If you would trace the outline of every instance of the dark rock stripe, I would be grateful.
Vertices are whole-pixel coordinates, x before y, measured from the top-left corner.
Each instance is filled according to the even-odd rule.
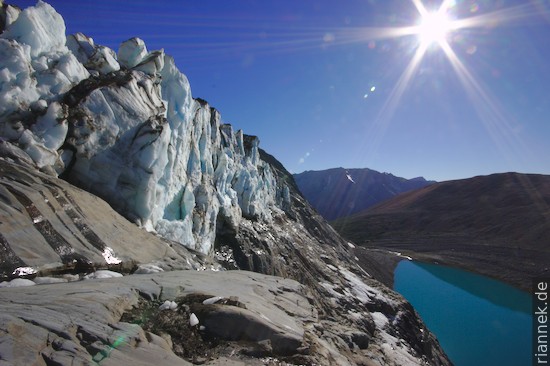
[[[79,208],[78,204],[74,200],[69,194],[69,193],[61,188],[48,185],[48,188],[52,194],[57,200],[63,208],[68,217],[72,220],[73,223],[88,242],[90,244],[99,251],[103,252],[107,246],[103,240],[86,224],[83,217],[83,213]],[[60,194],[60,189],[64,193]]]
[[[60,233],[56,231],[52,224],[45,218],[31,200],[22,193],[10,186],[5,186],[12,194],[25,208],[32,221],[34,226],[40,233],[55,252],[60,256],[62,263],[68,265],[72,264],[77,265],[88,265],[91,263],[87,258],[80,254],[76,253],[72,247]]]
[[[51,202],[45,194],[41,191],[39,192],[44,199],[47,204],[55,215],[63,225],[73,236],[79,242],[85,247],[92,249],[87,245],[87,241],[82,239],[77,235],[77,231],[76,231],[65,222]],[[54,193],[54,197],[57,199],[58,198]],[[74,218],[73,220],[71,216],[72,221],[74,222]]]
[[[13,250],[10,245],[6,238],[0,232],[0,278],[11,278],[15,270],[20,267],[28,267],[26,263],[20,258],[17,255]]]

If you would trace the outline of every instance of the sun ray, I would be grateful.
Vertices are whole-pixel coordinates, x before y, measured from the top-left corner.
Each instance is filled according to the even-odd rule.
[[[424,5],[421,0],[412,0],[413,3],[419,13],[421,17],[425,17],[428,13],[428,11]]]
[[[399,78],[396,84],[389,95],[373,123],[367,134],[372,139],[369,145],[366,155],[368,157],[374,156],[379,147],[401,99],[409,84],[416,74],[420,64],[427,50],[427,45],[421,45],[416,51],[413,57]]]
[[[529,150],[523,142],[515,133],[509,122],[509,118],[503,113],[504,109],[490,94],[476,79],[447,43],[443,49],[465,90],[475,110],[494,143],[498,148],[502,156],[506,156],[509,161],[514,162],[519,158],[528,156]]]
[[[475,28],[483,28],[516,24],[522,24],[517,22],[521,20],[528,20],[531,22],[537,17],[545,15],[540,10],[534,7],[531,3],[528,3],[499,10],[485,14],[478,15],[454,21],[454,25],[456,29]]]

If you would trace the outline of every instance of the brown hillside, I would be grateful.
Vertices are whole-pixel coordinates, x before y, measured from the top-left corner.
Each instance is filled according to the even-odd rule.
[[[335,221],[332,225],[344,236],[360,245],[384,247],[409,252],[422,258],[460,266],[506,280],[523,288],[528,288],[529,277],[549,274],[550,261],[550,176],[512,173],[504,173],[439,183],[417,190],[403,194],[363,212]],[[508,273],[508,268],[514,272],[523,272],[517,276]]]

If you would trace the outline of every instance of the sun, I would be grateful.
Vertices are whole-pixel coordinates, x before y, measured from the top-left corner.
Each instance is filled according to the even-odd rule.
[[[446,14],[440,11],[423,14],[417,30],[417,35],[421,43],[424,47],[428,47],[434,44],[442,45],[446,42],[447,36],[452,29],[452,22]]]
[[[496,26],[527,24],[540,15],[548,15],[532,2],[503,8],[490,12],[480,11],[480,7],[461,0],[442,0],[439,8],[428,9],[424,4],[424,0],[410,0],[418,13],[411,26],[356,28],[343,36],[351,37],[344,42],[367,42],[370,50],[377,50],[377,41],[406,37],[407,42],[401,42],[411,57],[392,88],[386,92],[387,96],[372,124],[368,134],[374,136],[369,154],[375,154],[402,99],[414,78],[422,72],[421,64],[431,68],[438,67],[439,61],[446,59],[470,100],[475,111],[498,147],[507,153],[510,149],[506,144],[514,145],[513,150],[521,148],[514,138],[517,134],[513,130],[507,116],[503,112],[503,107],[464,60],[460,57],[463,51],[471,55],[464,46],[477,48],[477,40],[469,37],[476,34],[476,29],[481,29],[486,36]],[[438,57],[426,57],[430,51],[440,51]],[[428,4],[432,5],[436,0],[430,0]],[[365,100],[370,94],[364,94]],[[381,47],[383,51],[390,48]],[[339,43],[345,38],[341,36]],[[437,64],[429,62],[437,60]]]

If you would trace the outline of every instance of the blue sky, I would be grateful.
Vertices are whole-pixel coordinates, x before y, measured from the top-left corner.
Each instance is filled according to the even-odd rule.
[[[228,0],[86,1],[50,0],[50,4],[65,18],[68,33],[81,32],[94,38],[96,42],[117,50],[120,43],[134,36],[142,38],[150,50],[163,48],[174,57],[179,68],[190,79],[193,96],[203,98],[221,112],[223,121],[261,138],[261,147],[276,157],[292,172],[327,169],[335,167],[358,168],[366,167],[409,178],[420,176],[439,181],[509,171],[550,174],[550,0],[448,0],[448,17],[462,24],[445,35],[444,46],[436,42],[424,50],[417,34],[394,35],[420,23],[419,3],[429,11],[438,9],[442,1],[398,0],[348,0],[339,2],[326,0]],[[25,7],[35,2],[12,0],[15,5]]]

